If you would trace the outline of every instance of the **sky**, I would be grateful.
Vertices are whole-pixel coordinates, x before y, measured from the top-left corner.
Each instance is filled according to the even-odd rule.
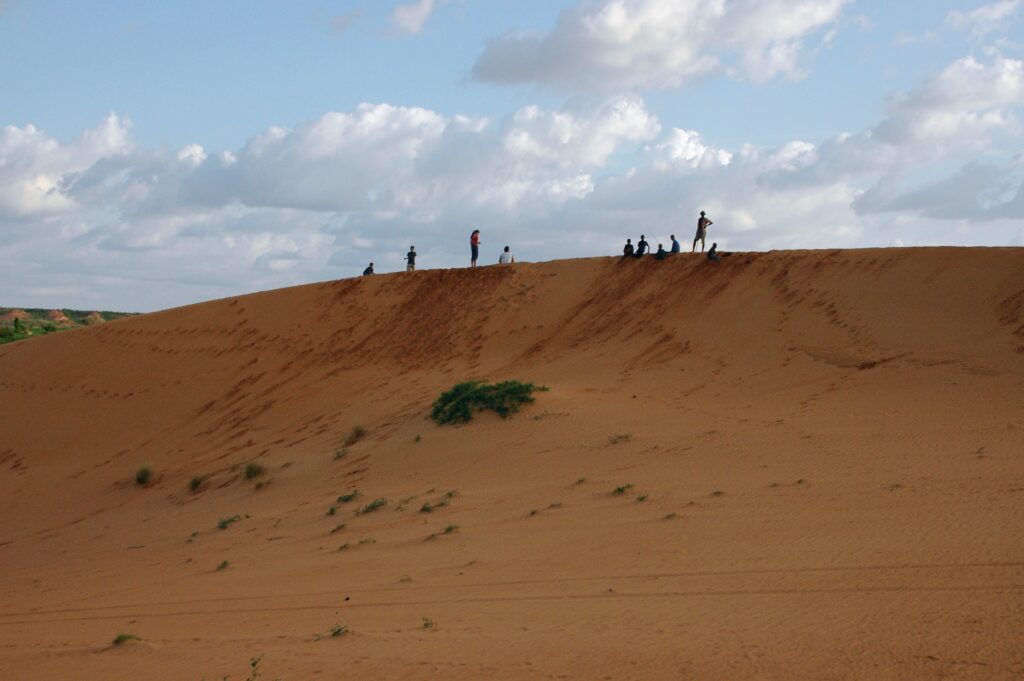
[[[708,235],[724,250],[955,245],[1024,247],[1024,0],[218,0],[0,0],[0,305],[148,311],[271,288],[355,276],[372,260],[378,272],[403,270],[406,250],[415,244],[420,268],[467,266],[469,232],[481,229],[481,263],[494,263],[506,244],[521,261],[615,254],[642,233],[656,246],[675,234],[688,251],[700,209],[714,221]]]

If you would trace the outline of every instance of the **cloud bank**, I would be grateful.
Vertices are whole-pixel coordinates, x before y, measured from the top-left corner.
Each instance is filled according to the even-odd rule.
[[[638,95],[618,95],[576,100],[558,109],[527,105],[498,121],[387,103],[365,103],[348,111],[330,112],[290,129],[270,127],[237,149],[218,152],[193,143],[176,150],[145,148],[132,142],[132,123],[114,114],[70,141],[58,141],[32,125],[0,129],[0,286],[12,303],[150,309],[251,290],[356,274],[372,259],[380,270],[398,269],[408,244],[415,243],[425,267],[462,265],[469,230],[480,227],[487,247],[511,244],[522,260],[617,253],[623,239],[643,231],[657,243],[672,232],[687,242],[699,209],[707,210],[716,222],[711,236],[727,249],[953,243],[1023,243],[1024,163],[1020,114],[1024,103],[1024,62],[998,57],[958,59],[916,89],[893,96],[877,124],[816,143],[796,139],[776,147],[719,148],[697,131],[660,121]]]

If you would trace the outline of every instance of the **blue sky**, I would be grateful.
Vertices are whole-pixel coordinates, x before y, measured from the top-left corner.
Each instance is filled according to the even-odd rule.
[[[462,266],[469,228],[484,229],[486,245],[512,244],[521,260],[615,252],[626,235],[675,231],[688,241],[697,209],[712,209],[722,246],[738,249],[950,244],[1021,245],[1023,1],[731,0],[411,0],[400,2],[273,0],[178,1],[0,0],[0,256],[13,265],[0,274],[1,304],[148,310],[263,288],[354,275],[373,259],[380,270],[397,269],[410,240],[418,243],[422,266]]]

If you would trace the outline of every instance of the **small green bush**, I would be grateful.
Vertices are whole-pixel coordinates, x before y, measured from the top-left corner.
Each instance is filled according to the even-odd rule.
[[[137,472],[135,476],[135,481],[138,486],[145,486],[150,482],[152,477],[152,470],[147,466],[142,466]]]
[[[227,569],[229,565],[229,561],[225,560],[224,560],[217,566],[216,571],[223,571]]]
[[[471,420],[473,413],[489,409],[497,413],[503,418],[515,413],[524,405],[534,401],[532,394],[536,391],[546,391],[546,387],[512,380],[493,384],[482,381],[469,381],[458,384],[448,391],[441,394],[432,407],[431,418],[439,425],[465,423]]]
[[[348,632],[348,627],[344,625],[337,625],[331,628],[330,633],[331,637],[340,637]]]
[[[246,465],[245,472],[245,477],[248,481],[264,474],[265,470],[261,464],[255,462],[251,462]]]
[[[241,520],[241,517],[238,515],[234,515],[234,516],[222,518],[218,521],[218,529],[225,530],[232,524]]]
[[[112,642],[113,645],[118,646],[122,645],[127,642],[132,641],[139,641],[142,639],[135,635],[127,633],[118,633]]]
[[[190,491],[197,492],[201,488],[203,484],[206,480],[208,476],[204,475],[200,476],[195,476],[190,479],[189,486]]]
[[[337,503],[347,503],[353,501],[358,495],[358,490],[352,490],[352,491],[341,495],[336,499]]]
[[[387,505],[387,500],[383,498],[378,498],[376,499],[357,511],[358,515],[369,513],[377,510]]]

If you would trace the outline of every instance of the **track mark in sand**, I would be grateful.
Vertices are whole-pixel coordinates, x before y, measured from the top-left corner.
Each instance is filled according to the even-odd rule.
[[[536,595],[494,596],[352,603],[345,604],[346,609],[443,605],[459,605],[479,603],[550,602],[588,600],[715,597],[772,596],[801,596],[886,593],[966,593],[1024,591],[1024,583],[999,585],[967,585],[944,587],[915,587],[911,586],[768,589],[696,590],[661,591],[657,592],[610,592],[606,590],[596,593]],[[320,604],[210,610],[188,610],[160,613],[142,612],[57,618],[1,621],[0,626],[62,622],[123,619],[127,617],[151,619],[155,618],[203,616],[232,614],[269,613],[324,610],[338,611],[338,602]],[[331,592],[336,599],[339,592]]]
[[[456,590],[479,588],[557,585],[587,582],[601,582],[631,580],[652,580],[670,578],[832,573],[850,572],[936,570],[1024,568],[1024,562],[996,562],[990,563],[889,564],[858,566],[796,568],[771,568],[752,570],[702,571],[643,573],[635,574],[480,582],[461,584],[423,584],[417,588],[429,590],[443,589]],[[21,617],[48,614],[65,614],[159,607],[284,599],[336,597],[338,590],[253,596],[236,596],[187,600],[143,602],[82,608],[66,608],[0,613],[0,625],[5,617]],[[404,586],[383,587],[344,588],[347,594],[361,594],[408,591],[410,587]],[[969,587],[965,590],[1005,589],[1024,590],[1024,584],[1006,587]],[[908,587],[904,590],[956,590],[961,587]],[[881,587],[873,590],[898,590],[902,587]],[[801,592],[798,589],[766,591]],[[838,591],[858,591],[855,587]],[[832,590],[822,589],[826,593]]]

